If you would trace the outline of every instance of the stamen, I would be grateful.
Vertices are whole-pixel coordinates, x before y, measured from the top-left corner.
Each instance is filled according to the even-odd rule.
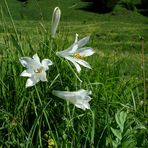
[[[36,73],[41,73],[43,69],[44,68],[40,68],[33,71]]]
[[[74,56],[75,58],[80,59],[83,57],[79,54],[81,53],[75,53]]]

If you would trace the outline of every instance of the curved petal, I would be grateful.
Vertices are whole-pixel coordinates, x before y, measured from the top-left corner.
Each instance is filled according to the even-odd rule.
[[[85,101],[88,102],[93,99],[91,97],[87,95],[85,98]]]
[[[79,48],[85,45],[86,45],[90,38],[91,37],[87,36],[83,38],[77,42]]]
[[[65,50],[63,51],[70,53],[70,54],[76,52],[78,48],[79,48],[83,46],[88,42],[90,37],[88,36],[78,41],[78,34],[76,34],[75,40],[73,44],[68,48]]]
[[[71,54],[75,53],[78,48],[78,44],[74,44],[72,48],[67,52],[70,54]]]
[[[34,84],[35,86],[34,80],[33,82],[31,78],[29,78],[28,80],[27,78],[26,87],[26,88],[29,87],[33,86]]]
[[[67,55],[68,56],[70,54],[74,53],[78,48],[78,34],[75,35],[75,40],[73,44],[66,49],[62,51],[58,52],[56,52],[60,55]]]
[[[90,106],[88,102],[92,99],[89,95],[88,97],[88,92],[90,91],[83,90],[79,90],[79,93],[81,94],[77,95],[77,97],[75,99],[75,103],[74,103],[76,107],[83,109],[83,110],[90,109]]]
[[[36,75],[32,76],[31,78],[27,79],[26,85],[26,89],[28,87],[34,86],[38,81],[39,83],[39,77]]]
[[[86,95],[87,93],[87,91],[83,89],[79,89],[81,90],[76,91],[77,95]]]
[[[56,55],[63,57],[71,55],[75,52],[76,52],[76,51],[78,48],[78,44],[74,44],[76,43],[73,44],[69,47],[66,49],[62,51],[56,52]]]
[[[72,62],[76,68],[76,69],[79,74],[81,70],[81,66],[80,68],[79,64],[76,63],[74,58],[68,56],[64,58]]]
[[[72,61],[77,64],[77,63],[87,68],[91,69],[91,67],[89,63],[81,59],[76,58],[72,57],[68,57],[68,61],[69,59],[72,63]]]
[[[91,98],[89,96],[90,94],[91,96],[92,92],[87,90],[81,89],[77,91],[77,95],[78,94],[81,96],[88,96],[89,97],[87,100],[91,100]]]
[[[36,73],[35,72],[35,70],[30,68],[26,69],[26,72],[32,74]]]
[[[45,69],[46,70],[50,69],[47,67],[53,64],[53,62],[52,61],[48,59],[44,59],[44,61],[43,59],[41,63],[42,65]]]
[[[84,47],[86,48],[82,48],[78,49],[76,53],[78,52],[79,53],[81,57],[85,57],[93,55],[95,52],[91,47]]]
[[[22,57],[19,59],[22,65],[28,69],[34,69],[34,70],[40,67],[42,65],[33,59],[29,57]]]
[[[47,81],[46,74],[46,73],[47,72],[43,71],[40,76],[40,80],[44,82]]]
[[[71,94],[71,92],[65,91],[60,91],[54,90],[53,89],[52,94],[60,98],[65,99],[65,98],[70,96]]]
[[[81,109],[85,111],[86,109],[90,109],[90,104],[87,102],[81,102],[83,103],[79,103],[75,104],[76,107]]]
[[[22,65],[27,68],[29,68],[29,63],[31,62],[32,58],[28,57],[21,57],[19,60]]]
[[[32,74],[27,72],[25,69],[21,74],[20,76],[27,77],[31,77]]]
[[[64,58],[67,56],[69,56],[69,53],[64,50],[65,51],[62,51],[56,52],[56,55]]]
[[[91,67],[89,63],[85,61],[80,59],[74,58],[76,60],[74,61],[81,65],[87,68],[91,69]]]
[[[53,89],[52,94],[60,98],[70,102],[73,104],[75,104],[77,101],[77,92],[63,91],[58,91],[54,90]]]
[[[35,54],[34,56],[33,54],[33,59],[38,63],[40,64],[40,60],[37,54]]]

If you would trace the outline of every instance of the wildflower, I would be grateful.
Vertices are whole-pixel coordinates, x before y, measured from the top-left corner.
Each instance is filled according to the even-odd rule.
[[[37,82],[42,81],[47,81],[46,76],[46,72],[49,68],[47,67],[53,64],[51,60],[47,59],[42,60],[42,62],[40,62],[40,60],[37,54],[36,54],[32,57],[34,58],[26,57],[22,57],[19,59],[22,65],[26,68],[28,68],[22,72],[21,75],[21,76],[26,77],[30,77],[27,80],[26,84],[26,88],[29,87],[34,86]]]
[[[83,46],[88,42],[90,37],[89,36],[85,37],[78,41],[78,34],[76,34],[75,40],[73,44],[68,48],[62,51],[56,53],[57,55],[62,57],[68,60],[73,63],[76,68],[77,72],[80,73],[81,69],[80,65],[81,65],[87,68],[91,69],[91,68],[90,64],[83,60],[81,59],[84,57],[90,56],[95,53],[93,49],[90,47],[81,47]]]
[[[55,145],[55,141],[52,139],[48,139],[48,148],[53,148]]]
[[[54,90],[53,89],[52,94],[58,97],[68,101],[73,104],[78,108],[81,108],[83,110],[90,109],[90,106],[88,102],[92,99],[89,95],[91,94],[91,91],[86,90],[82,89],[79,89],[81,90],[71,92],[67,91],[58,91]]]
[[[56,7],[53,12],[51,26],[51,31],[52,37],[55,37],[55,34],[59,23],[61,14],[61,9],[60,11],[59,7]]]

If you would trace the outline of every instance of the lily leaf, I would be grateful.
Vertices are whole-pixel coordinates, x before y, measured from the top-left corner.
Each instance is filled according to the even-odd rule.
[[[121,132],[117,129],[113,129],[111,126],[111,130],[116,137],[121,141],[122,137]]]

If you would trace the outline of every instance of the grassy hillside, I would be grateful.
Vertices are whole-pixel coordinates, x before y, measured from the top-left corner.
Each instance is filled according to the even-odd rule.
[[[78,9],[82,7],[83,7],[88,3],[82,2],[79,0],[68,0],[64,1],[58,0],[39,0],[41,1],[35,0],[29,0],[28,3],[23,3],[16,0],[6,0],[10,9],[11,12],[14,19],[28,19],[35,20],[43,18],[44,19],[51,19],[51,15],[50,15],[52,12],[54,7],[59,6],[61,9],[63,14],[63,18],[66,19],[70,18],[75,19],[74,18],[79,16],[83,17],[83,16],[78,14],[82,13],[81,14],[83,13]],[[1,1],[0,3],[5,14],[7,15],[7,12],[4,1]]]
[[[106,21],[115,18],[116,20],[118,19],[119,21],[124,20],[140,22],[142,19],[142,22],[145,18],[135,12],[128,11],[125,9],[118,6],[116,6],[112,14],[101,15],[85,11],[81,8],[83,8],[87,7],[89,3],[79,0],[68,0],[64,1],[60,0],[29,0],[28,3],[23,3],[16,0],[3,0],[1,1],[0,2],[1,9],[1,13],[3,12],[5,17],[8,17],[8,12],[6,8],[5,1],[7,2],[12,16],[14,20],[42,20],[40,19],[47,20],[51,20],[51,15],[54,8],[54,7],[59,6],[62,11],[62,20],[67,21],[97,21],[97,20],[101,21],[103,15],[103,20],[105,19]],[[114,15],[115,15],[115,17],[111,16]],[[129,18],[130,16],[130,20]]]

